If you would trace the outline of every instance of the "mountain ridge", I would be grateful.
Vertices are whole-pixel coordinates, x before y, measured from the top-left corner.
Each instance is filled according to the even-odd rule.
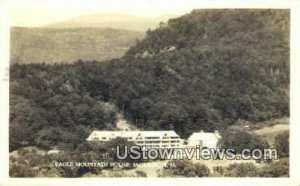
[[[175,17],[171,15],[160,16],[156,17],[141,17],[132,15],[110,14],[90,14],[92,15],[87,15],[79,16],[63,21],[56,23],[48,25],[43,26],[45,27],[52,28],[65,28],[88,27],[105,28],[124,29],[131,30],[135,31],[144,32],[149,29],[153,29],[157,27],[158,26],[160,22],[164,22],[168,20],[170,17]]]

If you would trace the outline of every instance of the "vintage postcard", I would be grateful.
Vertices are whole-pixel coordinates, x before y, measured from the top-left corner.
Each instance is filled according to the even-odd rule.
[[[2,84],[5,89],[3,111],[3,129],[6,137],[4,157],[6,164],[4,185],[17,178],[26,178],[34,184],[34,178],[82,178],[87,181],[120,178],[146,181],[150,178],[167,178],[174,181],[178,178],[193,178],[193,183],[209,184],[215,180],[226,179],[225,185],[232,185],[237,178],[243,178],[236,183],[274,185],[278,184],[299,185],[295,176],[300,173],[295,164],[299,164],[299,153],[296,149],[299,138],[294,132],[298,127],[295,102],[298,83],[296,79],[298,66],[294,62],[297,57],[294,41],[299,41],[293,30],[297,12],[293,5],[299,5],[298,1],[290,1],[265,4],[245,4],[239,3],[227,5],[220,1],[220,6],[210,2],[189,0],[185,1],[147,0],[49,1],[26,0],[3,3],[4,14],[9,16],[2,23],[7,46],[1,51],[7,54]]]

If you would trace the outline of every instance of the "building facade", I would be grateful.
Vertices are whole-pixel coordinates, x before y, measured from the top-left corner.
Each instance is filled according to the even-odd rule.
[[[188,138],[187,142],[187,146],[190,147],[194,147],[198,145],[203,148],[203,147],[208,148],[217,148],[218,146],[219,141],[221,138],[221,136],[218,131],[212,132],[213,133],[205,132],[201,130],[202,131],[194,133]]]
[[[133,142],[138,145],[147,148],[172,148],[191,147],[195,147],[197,146],[209,148],[217,148],[219,141],[221,137],[218,131],[213,132],[211,133],[202,131],[193,133],[190,137],[186,140],[181,139],[179,135],[173,130],[167,131],[93,131],[87,139],[87,141],[103,143],[110,141],[119,137],[127,139],[129,142]]]
[[[93,131],[87,139],[87,141],[92,141],[104,143],[114,139],[118,137],[127,139],[129,141],[133,142],[138,145],[147,148],[176,148],[181,147],[182,141],[179,136],[175,131]]]

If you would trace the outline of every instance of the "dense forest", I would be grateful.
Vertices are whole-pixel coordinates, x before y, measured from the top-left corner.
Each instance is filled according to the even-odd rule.
[[[67,149],[72,149],[85,140],[91,131],[95,129],[107,129],[114,130],[118,112],[122,113],[126,119],[130,121],[138,127],[147,130],[156,130],[173,129],[183,137],[187,137],[191,132],[200,130],[211,131],[216,129],[223,130],[240,120],[244,120],[253,123],[264,121],[289,115],[289,10],[195,10],[190,13],[161,24],[156,29],[147,31],[145,39],[138,41],[136,45],[130,48],[122,58],[101,62],[79,60],[73,64],[12,64],[10,71],[10,152],[23,146],[32,145],[47,149],[55,147]]]

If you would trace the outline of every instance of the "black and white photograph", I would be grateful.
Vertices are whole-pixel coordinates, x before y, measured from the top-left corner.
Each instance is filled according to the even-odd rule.
[[[238,8],[204,7],[194,1],[167,1],[131,0],[120,2],[119,0],[95,1],[95,5],[78,0],[70,1],[46,1],[28,0],[16,5],[10,10],[9,25],[9,61],[7,73],[8,92],[8,120],[7,133],[8,178],[210,178],[290,178],[291,174],[290,165],[300,162],[291,162],[290,155],[291,109],[291,29],[292,11],[290,7]]]

